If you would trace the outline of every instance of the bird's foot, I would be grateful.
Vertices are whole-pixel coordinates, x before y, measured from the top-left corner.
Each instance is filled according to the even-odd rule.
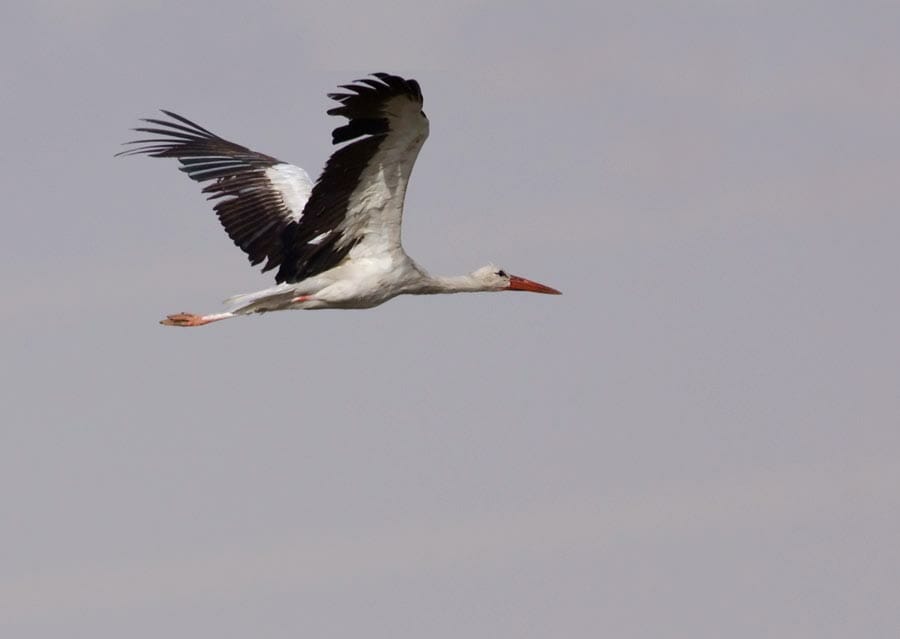
[[[160,324],[168,326],[190,327],[201,326],[215,321],[222,318],[211,318],[189,313],[183,313],[170,314],[164,319],[160,321]]]
[[[314,296],[310,295],[303,295],[292,298],[291,303],[299,303],[308,301],[312,300]]]

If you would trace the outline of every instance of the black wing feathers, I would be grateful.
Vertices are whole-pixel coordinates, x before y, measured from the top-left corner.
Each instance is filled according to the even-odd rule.
[[[342,261],[360,238],[347,238],[335,231],[318,245],[309,242],[325,232],[337,229],[346,217],[351,194],[359,187],[362,174],[378,151],[382,141],[390,131],[390,124],[384,112],[385,104],[392,98],[404,95],[421,103],[422,99],[421,89],[416,81],[382,73],[375,73],[376,80],[366,78],[341,87],[348,93],[332,93],[327,96],[341,103],[326,112],[330,115],[342,116],[350,120],[347,124],[334,129],[332,133],[333,143],[351,142],[333,152],[318,180],[305,207],[301,221],[285,231],[286,254],[277,276],[278,281],[299,281],[333,267]]]
[[[414,80],[409,80],[383,73],[371,74],[380,80],[365,79],[357,80],[355,84],[340,86],[352,93],[330,93],[329,97],[341,103],[341,105],[328,110],[328,114],[346,117],[351,121],[347,124],[334,129],[332,135],[334,145],[365,135],[375,135],[388,133],[389,127],[388,120],[384,117],[383,108],[386,100],[401,95],[406,95],[421,103],[423,98],[419,84]]]
[[[333,153],[320,176],[304,209],[302,221],[285,229],[284,242],[287,253],[277,274],[277,281],[295,282],[337,266],[355,245],[353,238],[344,238],[339,232],[333,232],[319,245],[309,243],[315,238],[326,232],[335,230],[345,219],[350,197],[359,184],[361,175],[370,160],[377,151],[382,138],[368,137],[342,147]]]
[[[290,212],[286,207],[280,194],[272,189],[265,172],[267,168],[281,163],[278,159],[252,150],[219,137],[206,129],[175,113],[162,110],[172,121],[150,118],[142,120],[156,126],[135,128],[134,130],[161,137],[137,140],[128,143],[136,146],[118,155],[148,155],[154,157],[176,157],[182,166],[180,170],[199,183],[210,182],[203,189],[210,200],[218,200],[213,206],[230,239],[248,255],[251,264],[256,265],[267,259],[263,272],[280,264],[283,256],[281,232],[291,221]]]

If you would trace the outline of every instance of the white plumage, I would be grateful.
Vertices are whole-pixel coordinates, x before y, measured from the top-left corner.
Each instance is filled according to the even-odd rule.
[[[229,298],[227,312],[203,315],[184,313],[170,315],[160,323],[173,326],[197,326],[241,315],[286,309],[370,308],[399,295],[514,290],[559,294],[555,289],[512,275],[492,265],[458,277],[431,276],[414,262],[401,247],[401,226],[404,200],[412,168],[430,129],[417,81],[380,73],[341,87],[345,92],[328,94],[340,104],[327,113],[345,117],[349,121],[333,131],[333,143],[342,144],[331,157],[314,185],[305,170],[226,140],[173,112],[163,111],[170,119],[145,119],[151,125],[135,129],[158,137],[128,142],[135,146],[120,155],[144,154],[156,157],[176,157],[189,177],[204,184],[222,225],[235,244],[247,253],[252,265],[265,262],[263,271],[278,267],[275,287]]]
[[[297,221],[301,218],[304,208],[311,194],[313,187],[313,183],[306,171],[299,167],[284,163],[280,163],[269,167],[265,170],[265,174],[272,187],[282,198],[292,220]]]

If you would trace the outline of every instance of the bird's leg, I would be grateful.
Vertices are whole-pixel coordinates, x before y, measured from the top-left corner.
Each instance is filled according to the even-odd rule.
[[[234,313],[223,313],[207,315],[198,315],[190,313],[182,313],[170,314],[164,319],[160,321],[160,324],[168,326],[191,327],[202,326],[217,321],[229,318],[234,317]]]
[[[309,301],[315,298],[314,297],[313,295],[300,295],[302,296],[298,296],[291,299],[291,303],[299,303]]]

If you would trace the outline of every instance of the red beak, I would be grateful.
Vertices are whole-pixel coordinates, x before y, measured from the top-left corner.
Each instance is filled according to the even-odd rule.
[[[562,293],[555,289],[533,281],[513,275],[509,275],[510,279],[507,290],[516,291],[524,291],[547,294],[559,295]]]

